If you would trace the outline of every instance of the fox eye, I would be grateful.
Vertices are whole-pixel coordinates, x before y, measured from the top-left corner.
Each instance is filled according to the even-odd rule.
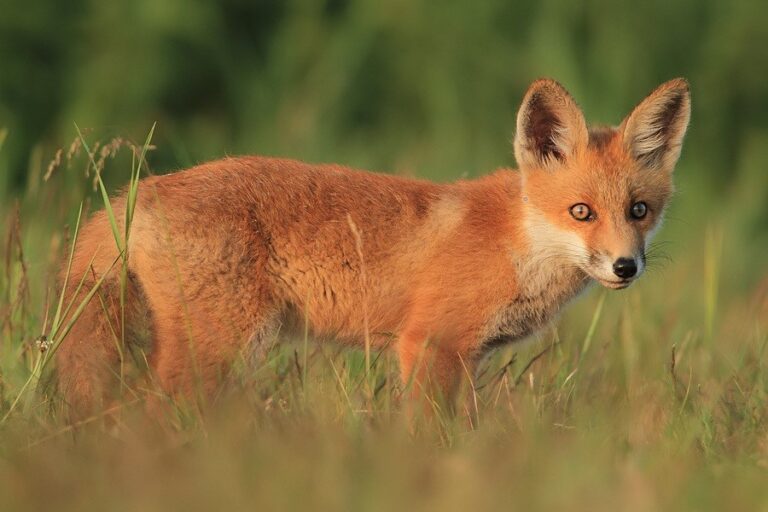
[[[570,213],[575,220],[582,221],[593,220],[594,216],[590,209],[586,204],[582,203],[578,203],[570,208]]]
[[[645,202],[640,201],[633,204],[631,208],[631,216],[636,219],[640,219],[644,218],[647,213],[647,206]]]

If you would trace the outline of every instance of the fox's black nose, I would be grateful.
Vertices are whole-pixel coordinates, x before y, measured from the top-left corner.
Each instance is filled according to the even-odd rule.
[[[635,260],[630,258],[623,258],[623,257],[616,260],[613,265],[614,274],[623,279],[627,279],[633,277],[637,272],[637,265]]]

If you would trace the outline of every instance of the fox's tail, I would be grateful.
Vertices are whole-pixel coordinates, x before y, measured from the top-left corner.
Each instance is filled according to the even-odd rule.
[[[62,325],[66,325],[94,287],[99,287],[75,321],[71,329],[57,349],[56,358],[60,390],[71,412],[76,416],[83,416],[97,411],[123,376],[121,369],[121,354],[125,354],[123,342],[131,339],[135,331],[134,324],[142,317],[148,317],[140,286],[135,277],[129,272],[124,287],[123,301],[121,305],[121,275],[123,264],[106,212],[100,211],[83,227],[77,239],[71,267],[64,292],[64,305],[73,301],[68,318],[64,318]],[[112,205],[116,218],[124,218],[124,202],[117,200]],[[66,268],[60,277],[63,283]]]

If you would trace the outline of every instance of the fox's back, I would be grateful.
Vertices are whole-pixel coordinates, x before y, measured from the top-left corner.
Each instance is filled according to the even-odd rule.
[[[449,187],[424,181],[362,171],[334,165],[313,165],[291,160],[247,157],[216,161],[173,174],[146,178],[139,186],[139,198],[131,240],[131,261],[150,270],[138,274],[154,276],[158,288],[183,290],[182,300],[206,294],[233,294],[229,302],[248,300],[264,302],[264,296],[313,318],[316,331],[340,337],[359,331],[364,306],[372,329],[393,329],[407,302],[408,287],[420,272],[428,255],[448,230],[441,206]],[[173,276],[167,269],[176,266],[189,271]]]

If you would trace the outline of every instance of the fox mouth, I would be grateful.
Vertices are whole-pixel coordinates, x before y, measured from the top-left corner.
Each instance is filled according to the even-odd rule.
[[[599,282],[603,286],[607,288],[617,290],[624,289],[631,285],[634,280],[632,279],[625,279],[609,280],[595,277],[595,280]]]

